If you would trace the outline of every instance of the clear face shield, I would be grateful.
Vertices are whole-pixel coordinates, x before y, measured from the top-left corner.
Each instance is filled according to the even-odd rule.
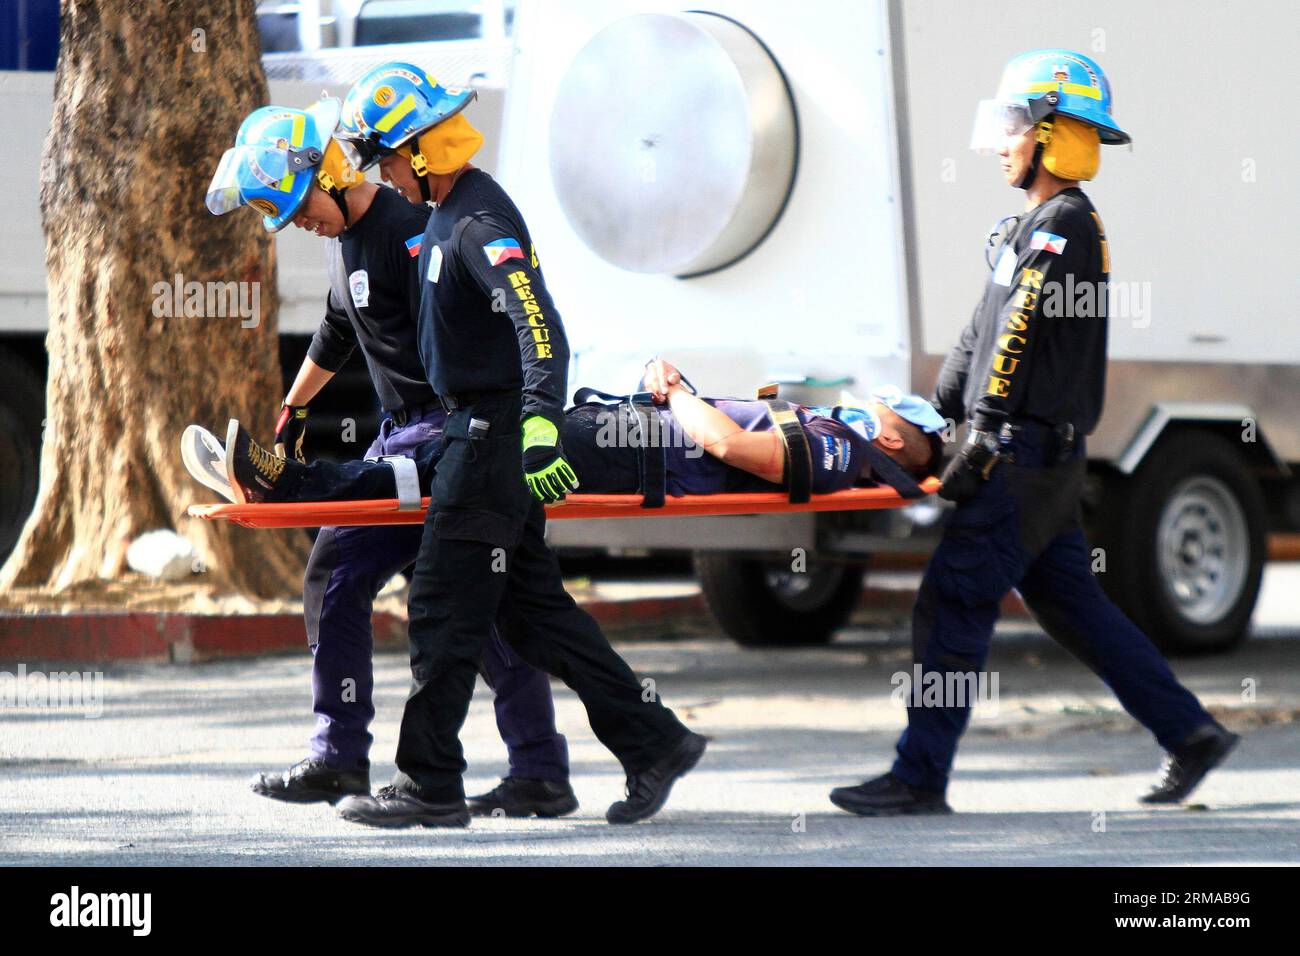
[[[257,184],[270,188],[275,187],[291,169],[289,150],[270,146],[255,146],[243,145],[230,148],[224,153],[206,193],[206,207],[215,215],[223,215],[247,203],[246,192],[256,189]]]
[[[343,153],[345,159],[355,169],[362,172],[372,167],[380,161],[388,152],[369,140],[344,138],[347,132],[341,126],[335,133],[335,139]]]
[[[995,154],[1011,144],[1035,125],[1041,118],[1034,115],[1036,111],[1028,100],[994,99],[981,101],[978,105],[969,147],[973,151],[985,155]]]

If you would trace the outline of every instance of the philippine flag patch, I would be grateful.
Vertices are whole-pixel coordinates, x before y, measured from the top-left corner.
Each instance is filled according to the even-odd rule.
[[[422,245],[422,234],[413,237],[405,241],[406,248],[410,257],[415,257],[419,255]]]
[[[516,239],[507,237],[495,240],[485,245],[483,250],[491,266],[496,266],[507,260],[516,258],[523,259],[524,257],[520,244]]]
[[[1035,250],[1042,250],[1058,254],[1063,254],[1068,239],[1045,231],[1036,231],[1031,236],[1030,249]]]

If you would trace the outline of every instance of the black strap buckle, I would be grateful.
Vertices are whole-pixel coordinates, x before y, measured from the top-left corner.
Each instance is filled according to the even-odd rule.
[[[630,411],[637,430],[636,444],[640,474],[640,488],[643,498],[641,507],[650,509],[664,507],[666,492],[666,458],[667,450],[663,435],[662,420],[649,392],[638,392],[629,396],[625,404]]]
[[[775,429],[782,440],[785,456],[785,482],[788,494],[790,504],[802,504],[810,501],[812,489],[812,459],[808,441],[794,406],[785,400],[762,399]]]

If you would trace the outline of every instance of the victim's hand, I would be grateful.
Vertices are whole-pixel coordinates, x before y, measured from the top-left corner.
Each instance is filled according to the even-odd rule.
[[[670,363],[660,358],[656,358],[647,363],[643,376],[644,390],[651,394],[655,402],[662,403],[666,402],[671,391],[682,386],[682,376],[680,371]]]

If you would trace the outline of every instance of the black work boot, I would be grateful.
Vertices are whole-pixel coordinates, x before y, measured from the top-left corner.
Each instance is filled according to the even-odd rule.
[[[1167,753],[1160,781],[1151,791],[1141,797],[1140,802],[1148,804],[1177,803],[1187,797],[1211,770],[1223,761],[1240,740],[1240,736],[1230,732],[1216,723],[1203,726],[1189,736],[1174,750]]]
[[[427,802],[391,785],[382,788],[373,796],[349,796],[338,803],[338,815],[348,821],[376,827],[399,828],[418,826],[463,828],[469,826],[470,816],[463,799],[445,803]]]
[[[257,443],[236,419],[231,419],[228,425],[225,450],[225,466],[232,494],[238,504],[259,503],[278,500],[275,489],[285,470],[288,461]]]
[[[833,789],[830,794],[830,801],[841,809],[862,816],[878,816],[952,814],[952,810],[941,794],[912,787],[889,772],[855,787],[842,787]]]
[[[468,810],[472,816],[541,817],[560,817],[574,812],[578,807],[578,800],[569,784],[508,776],[489,792],[467,798]]]
[[[664,805],[675,781],[694,767],[706,749],[708,738],[689,731],[668,753],[643,772],[628,775],[626,785],[626,799],[614,803],[607,810],[606,819],[609,824],[631,824],[651,817]]]
[[[308,758],[294,765],[287,771],[280,774],[260,773],[249,784],[254,793],[273,799],[296,803],[325,802],[334,803],[346,796],[358,794],[368,795],[370,790],[369,771],[364,769],[344,770],[329,767],[322,759]]]

